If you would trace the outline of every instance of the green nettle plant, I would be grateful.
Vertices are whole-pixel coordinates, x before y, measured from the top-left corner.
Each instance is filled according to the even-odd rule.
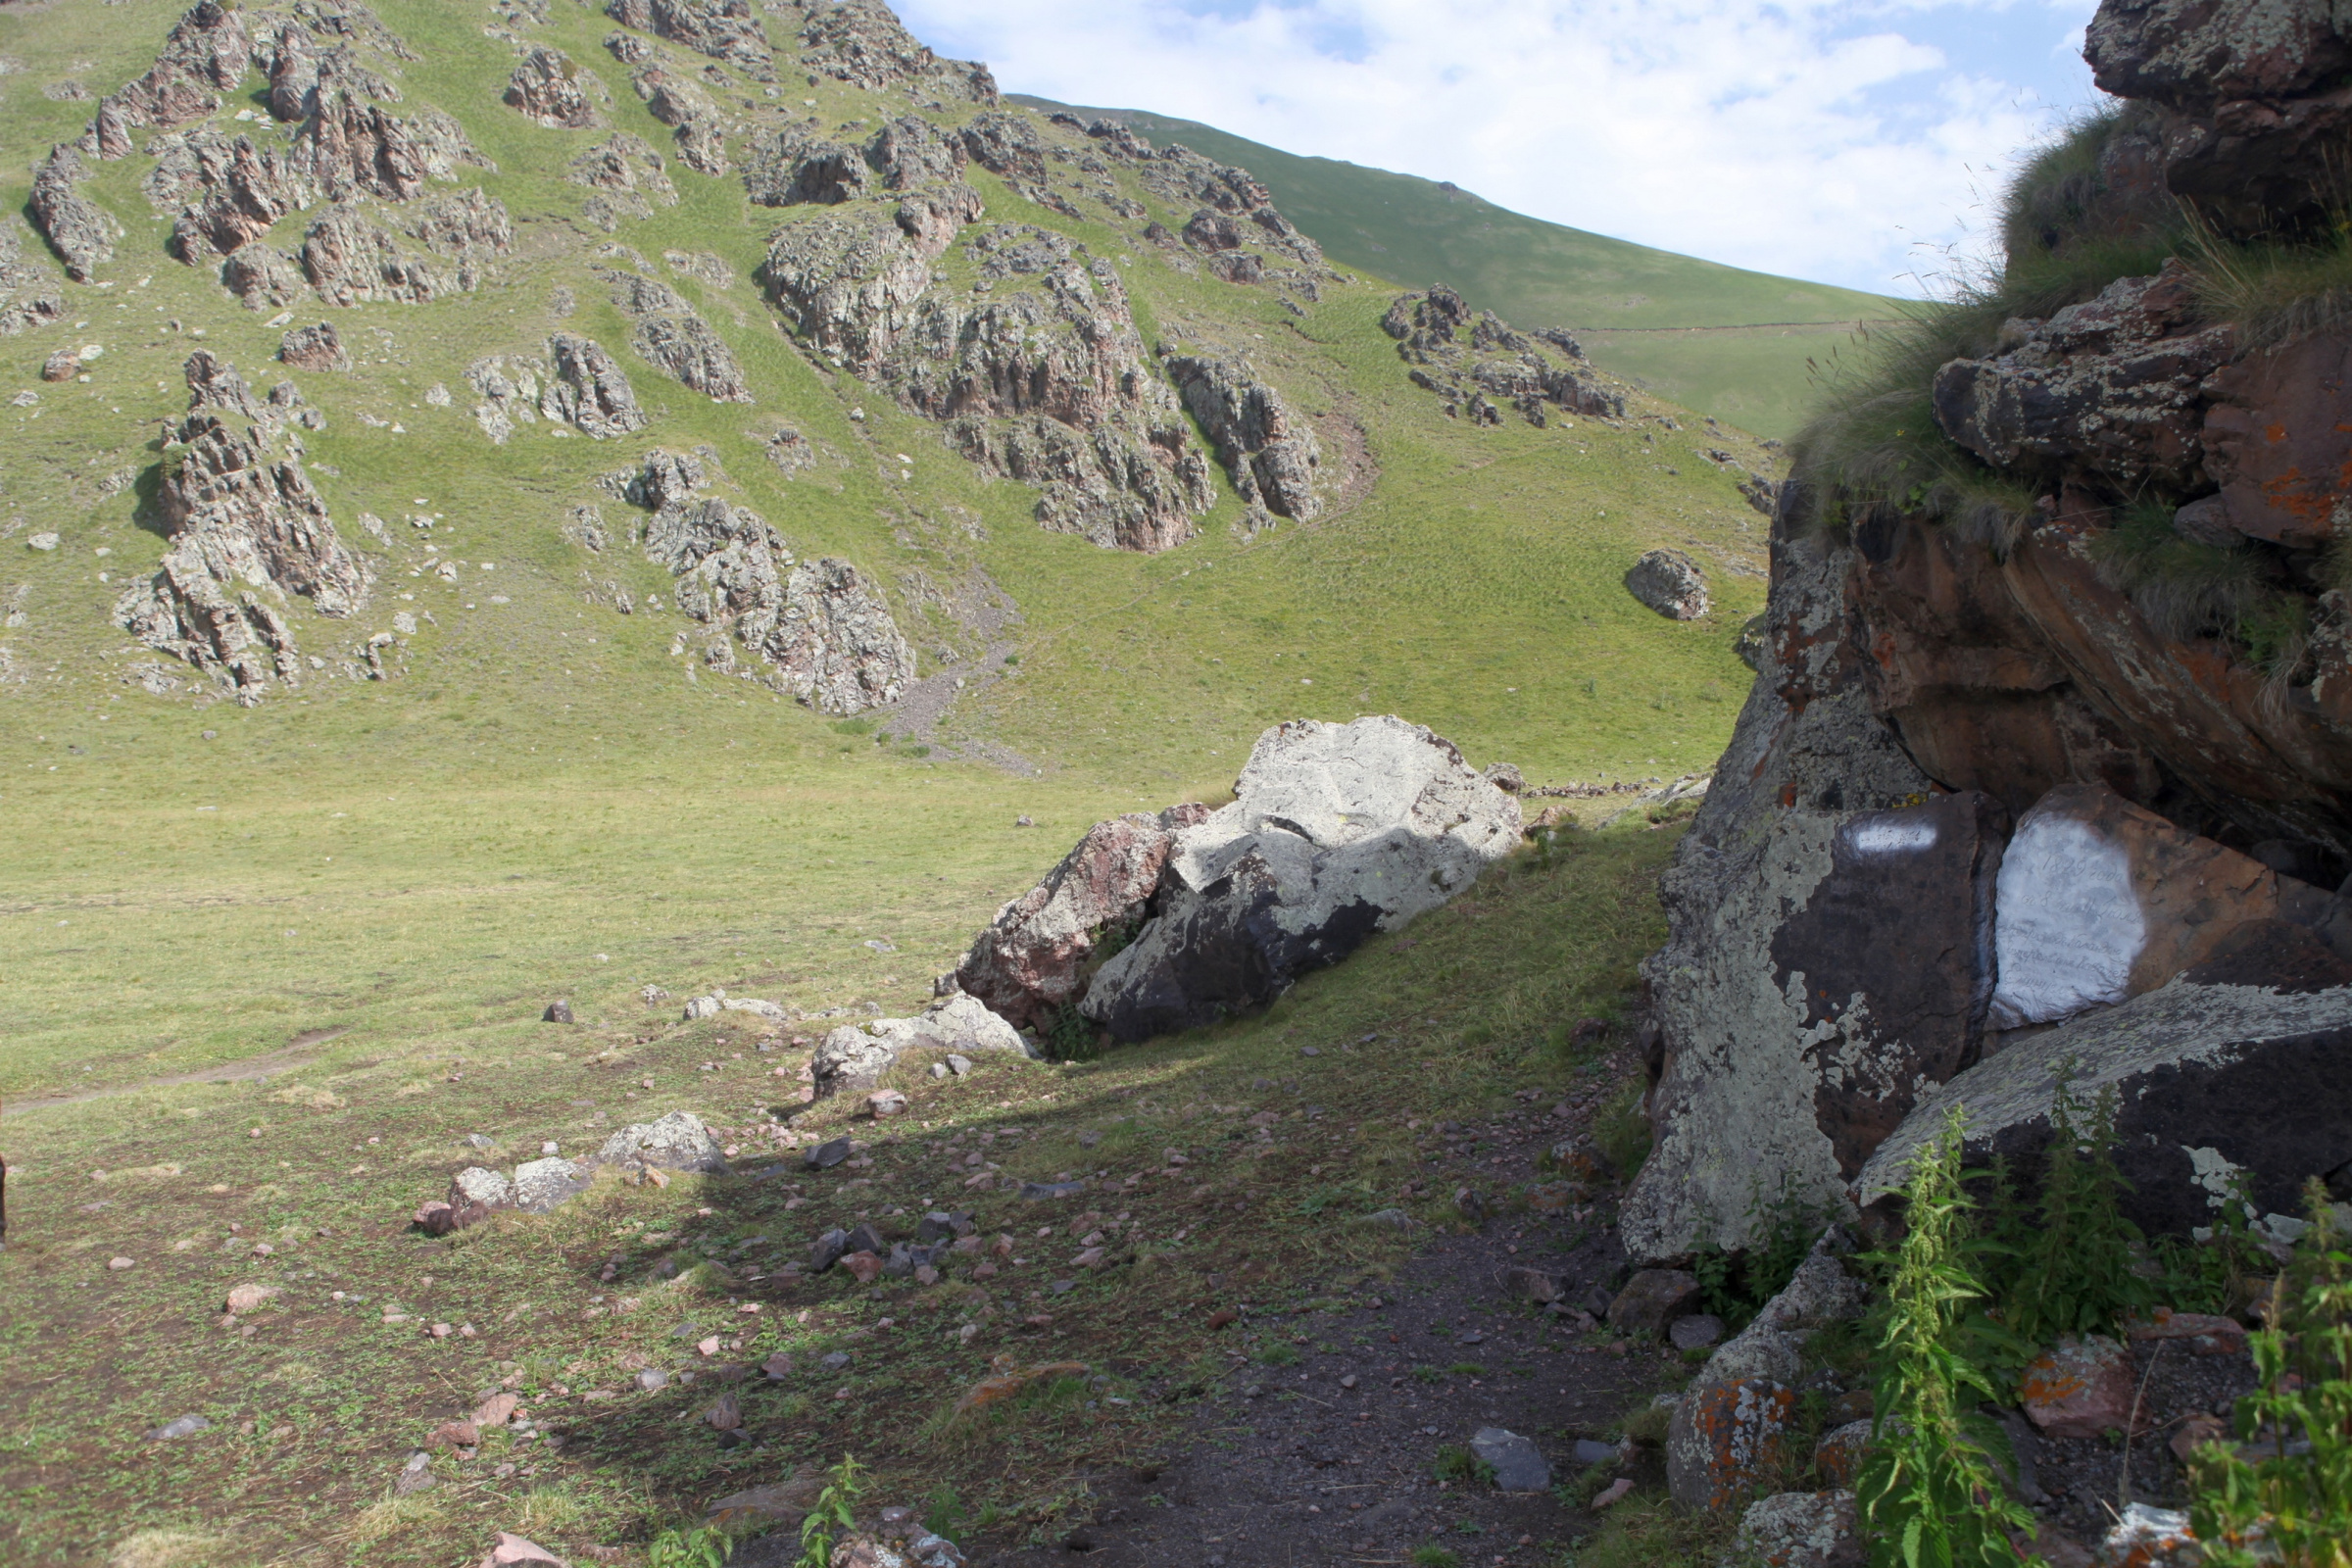
[[[2275,1283],[2268,1328],[2249,1337],[2260,1387],[2239,1402],[2234,1418],[2241,1449],[2213,1442],[2195,1455],[2191,1525],[2211,1568],[2352,1568],[2352,1251],[2325,1189],[2315,1180],[2305,1194],[2312,1225],[2300,1241],[2294,1265]]]
[[[726,1540],[720,1532],[705,1527],[687,1533],[671,1530],[663,1531],[648,1548],[648,1568],[723,1568],[727,1553]]]
[[[835,1543],[856,1530],[856,1506],[863,1491],[862,1469],[852,1455],[845,1454],[833,1470],[815,1504],[804,1520],[801,1529],[802,1553],[796,1568],[830,1568]]]
[[[2001,1396],[1990,1378],[1961,1351],[1964,1320],[1987,1292],[1968,1262],[1972,1204],[1961,1184],[1962,1112],[1955,1106],[1942,1130],[1912,1161],[1905,1190],[1907,1234],[1898,1250],[1873,1259],[1887,1269],[1887,1316],[1878,1342],[1880,1373],[1870,1451],[1858,1483],[1858,1503],[1874,1568],[2014,1568],[2020,1558],[2006,1532],[2033,1526],[2032,1513],[2005,1493],[2001,1470],[2007,1446],[1997,1426],[1963,1406]]]
[[[1996,1235],[2012,1265],[1997,1293],[2003,1326],[2022,1341],[2038,1346],[2062,1336],[2112,1332],[2123,1320],[2148,1312],[2156,1303],[2158,1285],[2138,1268],[2142,1234],[2121,1212],[2121,1196],[2129,1190],[2114,1161],[2116,1092],[2110,1085],[2087,1104],[2075,1092],[2062,1071],[2051,1112],[2052,1135],[2047,1149],[2036,1223],[2028,1230],[1996,1221]]]

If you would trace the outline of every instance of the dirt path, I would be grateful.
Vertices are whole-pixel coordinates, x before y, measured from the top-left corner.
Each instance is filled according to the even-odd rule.
[[[0,1106],[0,1115],[14,1115],[33,1110],[82,1103],[149,1090],[194,1084],[254,1081],[306,1068],[316,1059],[315,1049],[351,1032],[347,1029],[305,1031],[278,1052],[191,1072],[158,1077],[74,1095],[22,1100]]]
[[[1290,1568],[1294,1565],[1404,1563],[1412,1547],[1435,1540],[1469,1564],[1549,1562],[1545,1551],[1592,1531],[1599,1517],[1548,1492],[1510,1494],[1437,1479],[1439,1449],[1468,1444],[1481,1428],[1499,1427],[1532,1439],[1549,1465],[1551,1482],[1573,1486],[1587,1469],[1575,1457],[1577,1440],[1600,1441],[1626,1409],[1680,1367],[1670,1352],[1625,1348],[1604,1331],[1579,1331],[1574,1303],[1603,1304],[1625,1270],[1610,1200],[1585,1217],[1522,1215],[1432,1242],[1388,1285],[1348,1292],[1339,1306],[1250,1315],[1228,1332],[1255,1332],[1256,1355],[1230,1351],[1230,1370],[1200,1396],[1200,1415],[1165,1459],[1092,1478],[1099,1504],[1095,1521],[1051,1544],[977,1554],[974,1568],[1010,1568],[1076,1553],[1104,1568]],[[1546,1309],[1505,1289],[1500,1274],[1511,1265],[1530,1265],[1568,1280],[1560,1309]],[[1158,1384],[1156,1396],[1193,1397],[1195,1391]]]

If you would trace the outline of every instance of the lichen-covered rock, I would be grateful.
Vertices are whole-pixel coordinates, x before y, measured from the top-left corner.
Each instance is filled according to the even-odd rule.
[[[603,122],[590,85],[596,80],[560,50],[534,46],[514,69],[503,100],[547,128],[587,129]]]
[[[114,259],[114,242],[122,232],[122,226],[107,211],[81,193],[78,186],[88,175],[76,152],[69,146],[55,147],[34,175],[28,206],[32,221],[57,253],[70,278],[83,282],[92,280],[95,269]]]
[[[562,1157],[551,1156],[518,1165],[514,1174],[514,1205],[525,1213],[541,1214],[549,1212],[588,1189],[592,1175],[588,1168]]]
[[[2082,52],[2101,90],[2121,97],[2153,99],[2180,108],[2208,108],[2222,100],[2278,98],[2303,93],[2352,67],[2352,46],[2330,7],[2304,3],[2258,5],[2218,4],[2213,0],[2104,0],[2086,30]]]
[[[773,50],[749,0],[608,0],[604,13],[620,24],[655,34],[732,65],[757,81],[774,83]]]
[[[688,387],[717,402],[749,403],[755,400],[739,362],[727,344],[682,297],[661,281],[633,272],[606,272],[614,302],[634,322],[630,346],[649,363]]]
[[[319,371],[350,370],[352,363],[335,327],[329,322],[290,330],[282,337],[278,357],[284,364],[296,368]]]
[[[728,1168],[722,1144],[702,1119],[691,1112],[671,1111],[653,1122],[626,1126],[608,1138],[596,1155],[595,1163],[655,1165],[669,1169],[723,1175]]]
[[[872,91],[902,84],[944,100],[994,104],[999,93],[986,65],[941,59],[912,37],[882,0],[851,0],[831,5],[818,0],[799,6],[807,19],[801,27],[802,63],[808,69]]]
[[[2241,928],[2239,940],[2163,987],[2019,1039],[1922,1097],[1908,1118],[1883,1143],[1855,1180],[1858,1201],[1873,1205],[1898,1192],[1912,1158],[1956,1105],[1967,1112],[1966,1157],[1974,1165],[2002,1154],[2017,1168],[2033,1168],[2051,1137],[2051,1112],[2063,1073],[2079,1101],[2116,1092],[2116,1161],[2127,1182],[2123,1209],[2149,1234],[2184,1235],[2211,1225],[2241,1180],[2249,1185],[2255,1223],[2299,1215],[2303,1183],[2352,1164],[2352,966],[2293,925],[2260,922]]]
[[[1097,823],[1036,887],[1001,907],[989,929],[977,938],[955,971],[960,988],[1020,1027],[1043,1027],[1083,993],[1090,957],[1107,935],[1115,932],[1123,942],[1139,924],[1174,845],[1174,830],[1204,818],[1206,808],[1178,808],[1157,814],[1133,813]]]
[[[1839,1258],[1852,1246],[1849,1237],[1838,1227],[1831,1227],[1819,1238],[1791,1279],[1738,1335],[1715,1349],[1701,1370],[1697,1382],[1727,1385],[1756,1378],[1794,1385],[1806,1369],[1804,1346],[1815,1332],[1833,1323],[1859,1319],[1868,1301],[1863,1283],[1847,1272]]]
[[[2132,1432],[2137,1401],[2132,1355],[2125,1346],[2103,1335],[2069,1337],[2029,1363],[2018,1379],[2019,1406],[2038,1430],[2056,1439],[2096,1439],[2110,1432]]]
[[[1911,1109],[1920,1085],[1947,1080],[1974,1059],[1981,1046],[1992,981],[1992,906],[2004,825],[1998,808],[1982,795],[1949,795],[1919,806],[1861,812],[1785,809],[1761,823],[1752,867],[1705,909],[1690,907],[1674,967],[1653,984],[1670,1045],[1651,1102],[1659,1142],[1628,1197],[1622,1223],[1629,1252],[1642,1258],[1675,1255],[1702,1239],[1740,1246],[1742,1199],[1760,1170],[1822,1205],[1842,1205],[1844,1184]]]
[[[298,685],[301,671],[294,637],[280,609],[287,594],[306,596],[325,615],[348,615],[363,604],[371,579],[365,562],[340,541],[325,508],[302,469],[294,421],[304,412],[293,386],[281,383],[267,400],[255,397],[238,375],[204,350],[186,362],[191,410],[174,433],[158,495],[159,511],[172,539],[156,576],[125,591],[113,607],[116,621],[147,644],[205,670],[245,705],[256,703],[273,680]]]
[[[761,648],[772,660],[783,690],[821,712],[845,716],[896,702],[915,676],[915,659],[878,588],[849,562],[831,557],[795,565],[787,582],[783,618]]]
[[[1859,1529],[1855,1494],[1842,1488],[1823,1492],[1779,1494],[1751,1503],[1743,1513],[1738,1539],[1739,1549],[1764,1568],[1861,1568],[1869,1556]]]
[[[1623,579],[1629,594],[1647,608],[1673,620],[1689,620],[1703,617],[1711,608],[1703,572],[1694,561],[1680,551],[1662,548],[1644,552]]]
[[[1690,1511],[1711,1511],[1726,1508],[1754,1491],[1760,1482],[1782,1470],[1796,1410],[1796,1395],[1790,1388],[1758,1377],[1732,1383],[1696,1383],[1678,1404],[1670,1420],[1666,1450],[1668,1486],[1675,1504]]]
[[[1246,360],[1174,355],[1164,362],[1183,401],[1211,441],[1245,504],[1264,506],[1271,513],[1300,520],[1310,520],[1322,511],[1313,483],[1321,453],[1309,423],[1295,414],[1277,391],[1260,379]]]
[[[1950,438],[1999,469],[2061,459],[2126,486],[2149,479],[2175,487],[2190,483],[2202,459],[2200,383],[2233,357],[2233,334],[2229,327],[2199,325],[2194,275],[2175,258],[2157,275],[2118,279],[2095,298],[2027,325],[2024,343],[1987,360],[1954,360],[1936,372],[1932,391],[1936,422]]]
[[[2202,430],[2205,474],[2221,486],[2219,494],[2196,504],[2210,514],[2196,538],[2229,549],[2251,539],[2305,552],[2328,549],[2344,503],[2344,476],[2352,467],[2352,340],[2338,334],[2317,334],[2244,356],[2215,371],[2204,389],[2210,396]]]
[[[951,298],[930,295],[931,260],[978,207],[967,186],[910,192],[888,226],[869,210],[788,224],[772,240],[762,278],[804,341],[834,364],[890,387],[908,407],[949,423],[954,444],[972,460],[1041,489],[1038,519],[1049,528],[1078,533],[1106,548],[1159,551],[1192,536],[1195,515],[1214,503],[1204,458],[1189,441],[1172,393],[1147,370],[1124,286],[1108,263],[1084,261],[1072,250],[1039,249],[1037,269],[1007,263],[994,274],[1022,284],[1003,294]],[[986,269],[1023,247],[1024,231],[1005,227],[980,235],[971,248]]]
[[[1089,986],[1079,1010],[1126,1042],[1201,1025],[1267,1002],[1306,972],[1342,960],[1376,930],[1395,930],[1470,886],[1487,864],[1517,847],[1521,824],[1517,802],[1471,769],[1454,747],[1421,727],[1387,715],[1341,725],[1299,719],[1262,733],[1235,786],[1236,801],[1178,832],[1148,918],[1133,942],[1104,963]]]
[[[1007,1051],[1034,1057],[1036,1053],[1010,1023],[971,996],[957,994],[935,1002],[915,1018],[878,1019],[862,1025],[844,1025],[829,1032],[813,1057],[812,1076],[817,1099],[873,1089],[906,1051],[917,1049],[954,1052]]]

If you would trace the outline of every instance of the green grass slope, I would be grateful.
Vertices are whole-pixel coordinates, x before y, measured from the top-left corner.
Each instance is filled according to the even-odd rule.
[[[585,7],[383,0],[377,12],[422,58],[402,68],[403,101],[446,109],[499,168],[467,172],[514,213],[518,245],[477,292],[422,306],[297,307],[295,321],[335,320],[354,371],[290,374],[326,422],[303,433],[309,473],[377,586],[352,618],[286,609],[304,652],[338,659],[404,610],[423,621],[382,683],[312,675],[244,709],[191,682],[157,696],[131,670],[159,660],[111,624],[114,599],[165,550],[146,504],[198,343],[268,387],[280,332],[166,253],[135,157],[102,167],[85,188],[127,231],[93,284],[68,284],[65,321],[0,341],[0,799],[11,836],[0,920],[0,1147],[16,1169],[0,1352],[29,1372],[0,1392],[0,1561],[71,1562],[478,1561],[492,1520],[580,1544],[629,1540],[729,1489],[730,1465],[659,1426],[494,1488],[476,1477],[422,1503],[384,1494],[430,1403],[526,1370],[532,1391],[620,1378],[618,1319],[589,1314],[588,1220],[477,1251],[481,1341],[430,1341],[376,1319],[457,1256],[390,1238],[487,1126],[518,1147],[668,1104],[747,1117],[757,1096],[697,1072],[747,1048],[743,1014],[681,1029],[676,1001],[714,986],[817,1011],[868,1003],[906,1013],[1001,903],[1031,885],[1093,819],[1219,790],[1269,723],[1395,710],[1538,781],[1680,774],[1721,751],[1748,677],[1731,643],[1763,597],[1764,525],[1704,450],[1768,466],[1756,445],[1637,393],[1625,420],[1465,426],[1413,387],[1380,325],[1388,284],[1334,285],[1297,316],[1269,291],[1215,282],[1101,216],[1073,222],[974,172],[992,220],[1059,226],[1122,267],[1144,334],[1246,350],[1322,436],[1332,510],[1247,539],[1229,488],[1194,542],[1147,559],[1040,529],[1032,489],[976,470],[927,422],[800,351],[749,281],[779,215],[747,206],[741,186],[672,167],[682,203],[608,236],[585,223],[564,164],[607,132],[543,131],[498,102],[513,56],[487,24],[557,45],[611,88],[614,125],[667,145],[601,43],[612,24]],[[1024,1067],[925,1111],[942,1125],[1067,1116],[1153,1081],[1228,1101],[1309,1021],[1335,1043],[1387,1021],[1412,1038],[1351,1113],[1393,1121],[1582,1070],[1538,1049],[1563,1010],[1606,1007],[1656,932],[1650,883],[1671,835],[1631,828],[1581,859],[1300,988],[1300,1004],[1206,1038],[1106,1057],[1096,1094]],[[664,574],[619,536],[637,515],[595,485],[659,447],[714,451],[725,496],[762,512],[803,555],[844,555],[881,585],[929,675],[975,672],[925,748],[697,668]],[[23,208],[30,165],[84,124],[91,105],[46,92],[72,78],[102,94],[146,69],[179,6],[140,0],[114,8],[0,9],[0,212]],[[597,442],[532,424],[493,447],[470,417],[463,371],[479,354],[535,350],[559,320],[612,350],[656,422],[630,440]],[[638,361],[594,270],[609,244],[717,255],[731,285],[669,274],[742,360],[757,405],[710,405]],[[1656,544],[1693,553],[1714,580],[1715,613],[1674,624],[1626,596],[1624,571]],[[1079,1416],[1050,1443],[955,1472],[1013,1507],[1025,1466],[1062,1477],[1108,1429]],[[941,591],[985,580],[1016,604],[1011,665],[987,676]],[[762,1415],[815,1456],[864,1439],[863,1415],[791,1388]],[[211,1320],[228,1279],[281,1282],[305,1312],[247,1338]],[[785,74],[829,124],[907,112],[907,99]],[[134,1434],[189,1409],[217,1411],[220,1443],[150,1464]],[[993,1330],[905,1392],[917,1419],[1007,1344]],[[1195,1353],[1142,1309],[1124,1275],[1100,1285],[1142,1355]],[[808,435],[818,463],[787,477],[758,438],[782,420]],[[966,1464],[909,1442],[883,1454],[910,1488]],[[601,554],[565,538],[566,509],[595,500],[616,535]],[[1370,1149],[1348,1155],[1348,1204],[1387,1202]],[[51,350],[94,344],[85,381],[38,381]],[[442,581],[403,518],[423,510],[461,579]],[[229,1223],[276,1236],[282,1259],[221,1251]],[[213,1543],[177,1559],[122,1544],[176,1529]],[[812,1211],[742,1218],[797,1248]],[[121,1380],[86,1349],[98,1334],[148,1372]],[[671,1195],[659,1223],[704,1229],[688,1194]],[[535,1021],[559,995],[586,1021],[576,1032]],[[1239,1222],[1184,1268],[1241,1254]],[[1291,1204],[1306,1164],[1251,1190]],[[873,1301],[824,1296],[818,1330]],[[1179,227],[1186,215],[1130,181],[1125,192]]]
[[[1560,326],[1582,333],[1595,362],[1670,400],[1769,436],[1787,437],[1801,423],[1808,383],[1806,361],[1842,340],[1857,320],[1886,318],[1894,303],[1882,296],[1734,268],[1529,218],[1448,184],[1332,159],[1297,156],[1195,122],[1139,111],[1068,108],[1082,118],[1109,117],[1159,144],[1173,141],[1256,173],[1288,216],[1344,265],[1412,288],[1443,280],[1523,328]],[[1022,95],[1017,100],[1051,111],[1069,107]]]

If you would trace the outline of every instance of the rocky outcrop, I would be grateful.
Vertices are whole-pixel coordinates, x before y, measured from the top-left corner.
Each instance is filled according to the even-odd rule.
[[[1517,847],[1521,820],[1516,801],[1472,770],[1450,744],[1396,717],[1380,717],[1340,725],[1298,719],[1262,734],[1235,786],[1236,801],[1177,833],[1146,918],[1133,940],[1096,972],[1078,1010],[1125,1042],[1202,1025],[1269,1002],[1306,972],[1341,960],[1376,931],[1396,929],[1468,887],[1488,863]]]
[[[1321,453],[1311,428],[1243,358],[1211,358],[1171,354],[1163,363],[1185,405],[1210,440],[1245,504],[1298,520],[1310,520],[1322,511],[1313,483]]]
[[[723,177],[731,169],[724,134],[724,122],[714,101],[697,82],[660,65],[648,64],[632,75],[632,86],[657,121],[673,127],[678,161],[697,172]]]
[[[18,336],[28,328],[49,324],[63,318],[65,310],[58,273],[44,263],[26,256],[18,225],[0,221],[0,336]]]
[[[1467,416],[1475,423],[1499,424],[1502,407],[1515,408],[1532,425],[1545,426],[1549,410],[1611,418],[1623,417],[1625,400],[1582,368],[1583,353],[1566,334],[1523,335],[1488,310],[1473,314],[1464,299],[1442,283],[1425,293],[1399,295],[1383,318],[1383,327],[1397,343],[1398,355],[1416,368],[1407,376],[1416,385],[1441,397],[1448,416]],[[1469,328],[1469,343],[1462,342],[1463,328]]]
[[[28,206],[30,219],[63,262],[69,277],[81,282],[91,281],[96,268],[114,259],[114,241],[122,234],[122,225],[106,211],[81,193],[78,187],[88,174],[74,149],[62,146],[54,148],[34,175]]]
[[[2099,87],[2145,107],[2151,121],[2145,175],[2159,190],[2188,202],[2230,238],[2324,231],[2340,202],[2337,146],[2352,116],[2352,96],[2340,79],[2352,53],[2340,21],[2328,8],[2310,5],[2230,6],[2187,0],[2106,0],[2086,31],[2084,54]]]
[[[755,512],[698,492],[706,477],[699,459],[656,452],[630,488],[629,499],[654,511],[645,530],[646,555],[675,575],[673,598],[680,609],[698,621],[726,628],[766,669],[739,671],[826,713],[847,715],[895,702],[915,676],[915,659],[878,588],[852,564],[834,558],[798,563],[781,535]],[[734,655],[723,642],[705,651],[705,662],[718,669],[734,668]]]
[[[820,1045],[811,1062],[815,1098],[873,1089],[908,1049],[974,1054],[985,1051],[1009,1051],[1032,1058],[1039,1054],[1009,1022],[970,996],[956,995],[937,1001],[915,1018],[888,1018],[832,1029]]]
[[[1044,188],[1050,177],[1047,166],[1048,144],[1028,116],[1016,112],[993,111],[978,115],[961,129],[960,136],[970,160],[1013,184],[1016,190]]]
[[[566,179],[595,193],[583,204],[583,216],[608,233],[615,230],[622,217],[644,220],[653,218],[655,205],[675,206],[679,198],[661,156],[639,136],[623,131],[579,157],[567,170]]]
[[[307,199],[345,203],[363,196],[403,203],[422,193],[428,181],[455,181],[460,165],[474,165],[494,172],[496,168],[473,149],[456,120],[430,107],[406,120],[353,92],[339,89],[316,97],[316,106],[298,128],[286,151],[286,164],[310,194]]]
[[[888,224],[868,207],[789,224],[776,233],[761,276],[802,340],[835,365],[889,387],[906,406],[949,424],[954,445],[975,462],[1042,489],[1037,517],[1048,528],[1081,534],[1101,546],[1155,552],[1191,537],[1194,516],[1214,503],[1204,459],[1190,442],[1173,394],[1147,369],[1123,284],[1107,262],[1086,260],[1067,240],[1030,244],[1043,232],[998,227],[974,239],[967,253],[982,266],[987,292],[957,299],[932,294],[930,261],[978,207],[968,188],[952,185],[908,193]],[[1000,294],[997,278],[1016,285]]]
[[[998,96],[997,84],[985,64],[943,60],[913,38],[881,0],[847,0],[839,5],[826,0],[801,0],[793,7],[804,19],[798,32],[804,68],[872,91],[903,85],[921,98],[993,104]]]
[[[1044,1029],[1081,997],[1099,961],[1132,939],[1157,887],[1178,830],[1205,819],[1206,808],[1181,805],[1154,815],[1134,813],[1097,823],[1036,887],[1004,906],[959,962],[955,978],[961,989],[1021,1028]]]
[[[236,7],[221,0],[201,0],[176,23],[155,64],[141,76],[101,100],[90,137],[90,149],[103,159],[120,158],[131,150],[130,130],[137,127],[169,128],[208,117],[220,107],[220,93],[234,89],[249,71],[253,44]]]
[[[553,368],[539,406],[548,417],[572,423],[585,433],[600,438],[623,435],[645,427],[650,420],[638,404],[626,375],[597,341],[571,333],[556,333],[547,344]]]
[[[114,608],[115,620],[149,646],[185,660],[248,706],[258,701],[273,681],[298,685],[301,669],[293,632],[283,612],[287,594],[308,597],[321,614],[348,615],[363,606],[371,578],[365,562],[340,541],[326,509],[303,472],[297,423],[309,413],[290,382],[257,398],[234,371],[201,350],[186,363],[191,411],[173,434],[158,492],[158,510],[171,538],[159,573],[122,594]]]
[[[755,401],[741,367],[731,349],[691,306],[666,284],[639,273],[614,271],[606,273],[615,303],[632,321],[631,348],[649,363],[689,388],[717,402],[744,403]]]
[[[571,424],[598,440],[640,430],[649,422],[623,370],[595,339],[560,332],[549,339],[546,360],[518,355],[494,355],[475,361],[466,370],[466,380],[483,400],[473,411],[476,421],[495,444],[504,444],[517,424],[535,422],[540,417]]]
[[[232,254],[265,235],[282,219],[310,203],[313,195],[277,148],[262,149],[244,134],[230,138],[208,126],[171,142],[149,182],[150,199],[188,197],[174,220],[168,249],[180,261],[193,265]]]
[[[2110,1089],[2117,1097],[2115,1159],[2126,1181],[2122,1206],[2149,1234],[2183,1235],[2214,1224],[2227,1203],[2245,1202],[2243,1216],[2279,1241],[2300,1233],[2303,1185],[2311,1178],[2352,1178],[2352,964],[2291,926],[2243,927],[2236,943],[2158,989],[2020,1041],[1928,1094],[1858,1175],[1857,1198],[1874,1205],[1900,1188],[1913,1156],[1955,1105],[1967,1112],[1965,1155],[1972,1165],[2004,1154],[2016,1169],[2035,1169],[2051,1136],[2053,1104],[2062,1085],[2082,1103]]]
[[[326,303],[344,307],[366,302],[426,303],[462,289],[454,270],[404,249],[390,231],[370,221],[361,208],[335,205],[311,223],[296,259],[313,290]]]
[[[1645,607],[1673,620],[1690,620],[1705,616],[1711,608],[1704,575],[1695,562],[1682,552],[1662,548],[1645,552],[1623,578],[1628,592]]]
[[[735,67],[757,81],[773,83],[776,79],[772,50],[750,0],[608,0],[604,13],[621,24],[673,41]]]
[[[513,73],[502,100],[546,128],[588,129],[603,123],[593,89],[597,79],[560,51],[544,47],[529,48]]]
[[[270,83],[266,101],[270,115],[279,122],[296,122],[314,119],[338,93],[372,102],[399,103],[402,94],[385,76],[366,66],[352,41],[320,42],[327,34],[298,21],[285,24],[269,37],[265,70]],[[398,58],[415,57],[387,32],[367,40],[376,52]],[[353,17],[347,12],[338,21],[349,23]]]
[[[349,370],[353,366],[351,360],[331,322],[288,330],[281,340],[278,359],[291,368],[316,371]]]
[[[2194,280],[2177,259],[2155,276],[2118,279],[2092,300],[2064,309],[2045,320],[2019,323],[2025,341],[1991,360],[1954,360],[1936,373],[1932,393],[1936,421],[1951,438],[1997,469],[2045,469],[2059,460],[2126,488],[2150,480],[2175,488],[2191,481],[2199,466],[2200,384],[2233,357],[2230,329],[2196,325]]]

